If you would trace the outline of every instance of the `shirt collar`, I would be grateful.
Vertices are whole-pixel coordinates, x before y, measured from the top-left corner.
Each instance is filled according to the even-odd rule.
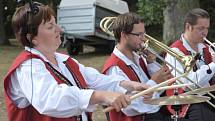
[[[115,47],[113,53],[119,58],[127,64],[125,65],[130,65],[134,64],[135,65],[132,61],[121,52],[119,50],[117,47]],[[135,61],[139,63],[139,55],[137,53],[133,52]]]
[[[184,47],[189,51],[192,53],[198,53],[196,51],[191,48],[188,42],[184,37],[184,34],[182,34],[181,37],[182,42]],[[199,53],[203,53],[203,48],[207,47],[202,43],[198,43],[197,47],[198,45],[198,49]]]
[[[33,54],[40,56],[44,61],[49,62],[50,62],[41,52],[34,48],[30,48],[26,46],[25,49],[27,51],[31,52]],[[63,54],[55,52],[54,55],[55,53],[55,58],[58,60],[62,61],[62,62],[67,60],[69,57],[68,55]]]

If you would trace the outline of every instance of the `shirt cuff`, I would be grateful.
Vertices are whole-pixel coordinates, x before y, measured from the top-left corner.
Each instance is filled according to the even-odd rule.
[[[82,108],[80,109],[84,111],[91,112],[94,110],[95,106],[96,105],[91,105],[89,104],[90,102],[91,97],[94,91],[95,90],[89,90],[91,89],[85,90],[84,89],[80,91],[79,96],[80,94],[79,101],[79,107]]]
[[[152,87],[153,86],[157,85],[157,83],[153,80],[149,80],[145,83],[148,85]]]
[[[123,88],[125,87],[120,86],[120,82],[123,81],[127,80],[123,77],[119,76],[117,76],[118,80],[119,80],[114,90],[116,91],[114,92],[117,92],[125,94],[127,93],[127,89]]]
[[[147,64],[147,67],[149,75],[152,75],[160,69],[159,63],[155,62],[149,64]]]
[[[214,74],[215,72],[215,63],[213,62],[212,61],[209,65],[210,69],[214,72],[211,74]]]

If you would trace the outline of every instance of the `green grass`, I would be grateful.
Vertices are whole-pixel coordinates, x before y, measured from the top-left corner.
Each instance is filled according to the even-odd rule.
[[[18,44],[13,41],[11,41],[12,45],[13,46],[0,46],[0,115],[1,113],[0,117],[0,121],[7,121],[6,111],[4,102],[3,93],[3,79],[8,70],[9,67],[12,62],[12,61],[17,55],[21,50],[22,52],[22,47],[18,45]]]

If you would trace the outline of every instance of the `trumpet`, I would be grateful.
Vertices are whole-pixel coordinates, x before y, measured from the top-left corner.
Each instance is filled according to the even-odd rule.
[[[214,50],[215,48],[215,43],[210,42],[210,40],[208,40],[205,36],[203,39],[211,48],[212,46]]]
[[[169,47],[161,42],[160,42],[152,37],[146,34],[145,35],[145,42],[141,44],[141,47],[148,50],[154,54],[162,61],[173,69],[180,74],[187,73],[192,70],[192,68],[194,65],[199,55],[200,54],[198,54],[194,56],[186,56],[180,53],[178,53],[173,50]],[[156,48],[158,48],[174,57],[181,63],[184,68],[184,72],[183,72],[179,71],[179,70],[169,63],[162,57],[152,49],[153,47]],[[111,28],[112,24],[113,25],[115,17],[106,17],[102,19],[100,23],[100,28],[105,32],[110,35],[114,36],[113,31]],[[195,85],[196,87],[203,88],[197,83],[196,83],[188,77],[186,76],[183,77],[185,78]],[[215,108],[215,105],[209,101],[205,101],[214,108]],[[215,98],[215,97],[212,93],[208,92],[207,94],[211,96],[214,100]],[[207,41],[209,41],[213,48],[214,47],[215,47],[210,41],[205,38],[204,40]],[[193,87],[189,86],[188,87],[189,90],[194,90]],[[178,79],[178,83],[179,82],[183,84],[183,82]]]

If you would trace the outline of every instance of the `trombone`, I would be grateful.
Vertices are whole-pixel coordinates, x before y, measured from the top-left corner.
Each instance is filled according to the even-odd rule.
[[[165,60],[165,59],[158,54],[150,47],[148,46],[156,47],[161,49],[165,52],[166,52],[177,59],[182,65],[184,68],[185,73],[187,73],[192,70],[192,66],[193,67],[195,63],[197,58],[198,58],[199,54],[198,54],[194,56],[186,56],[180,53],[178,53],[173,50],[166,45],[162,43],[150,36],[146,34],[145,33],[146,42],[140,45],[143,47],[143,48],[148,50],[154,54],[162,61],[166,64],[170,66],[173,69],[180,74],[184,74],[172,65],[166,61]],[[116,17],[106,17],[102,19],[100,23],[100,28],[105,32],[110,35],[114,36],[112,29],[111,31],[111,26],[112,26]],[[191,82],[191,83],[195,84],[196,87],[201,88],[203,87],[197,83],[196,83],[188,77],[186,76],[183,77],[185,78]],[[214,108],[215,108],[215,105],[209,101],[205,101]],[[212,93],[208,92],[206,93],[211,96],[214,100],[215,98],[215,97]],[[189,91],[190,90],[195,90],[190,86],[188,86]],[[183,82],[179,80],[177,81],[183,84]],[[207,41],[206,37],[205,40],[206,41]],[[215,47],[212,43],[213,47]]]
[[[172,56],[176,58],[179,62],[181,62],[183,67],[184,67],[185,72],[187,72],[191,71],[191,70],[195,63],[196,59],[199,55],[198,54],[194,56],[186,55],[186,56],[180,53],[178,53],[174,51],[166,45],[161,42],[160,42],[152,37],[146,34],[145,35],[145,39],[146,41],[140,45],[145,49],[149,49],[151,50],[149,46],[151,46],[155,48],[159,48],[163,50],[163,51],[168,53]],[[117,17],[106,17],[102,19],[100,23],[100,28],[105,32],[110,35],[114,36],[112,30],[110,30],[112,25],[113,25],[114,21],[114,19]]]

